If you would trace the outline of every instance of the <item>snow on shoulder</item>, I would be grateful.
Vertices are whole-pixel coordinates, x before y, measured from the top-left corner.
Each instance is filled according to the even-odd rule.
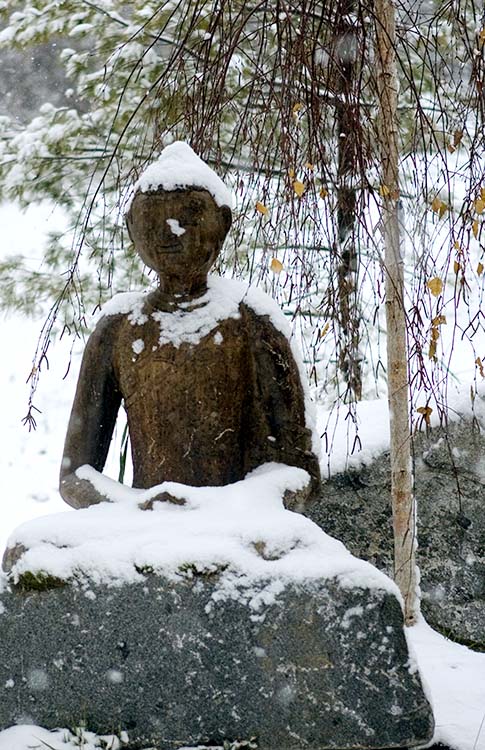
[[[184,344],[195,346],[206,336],[214,332],[221,321],[240,317],[240,306],[242,302],[260,316],[267,316],[275,328],[286,337],[290,344],[293,357],[297,365],[305,399],[305,415],[306,425],[312,435],[312,449],[316,456],[320,458],[321,450],[321,442],[316,428],[315,411],[311,397],[306,372],[298,346],[289,324],[277,303],[268,295],[259,288],[249,286],[243,282],[214,275],[208,275],[207,292],[195,303],[181,303],[179,308],[171,312],[153,311],[150,316],[160,325],[159,345],[171,344],[177,348]],[[105,304],[98,315],[98,319],[105,316],[124,314],[133,326],[143,326],[149,319],[144,307],[146,294],[142,292],[129,292],[117,294]]]
[[[247,285],[240,282],[212,275],[208,277],[207,292],[201,297],[189,302],[182,302],[170,312],[159,310],[152,310],[149,314],[145,307],[147,296],[145,292],[136,292],[118,293],[104,305],[98,315],[98,320],[106,316],[125,315],[133,326],[142,326],[149,321],[148,315],[160,325],[159,346],[170,344],[177,348],[184,344],[195,346],[206,336],[216,329],[221,321],[240,317],[239,307],[247,292]]]
[[[227,206],[232,207],[232,194],[219,177],[192,149],[186,142],[177,141],[163,149],[158,159],[147,167],[134,186],[134,195],[137,191],[144,192],[152,192],[161,189],[167,191],[179,189],[196,188],[207,190],[213,197],[218,206]]]

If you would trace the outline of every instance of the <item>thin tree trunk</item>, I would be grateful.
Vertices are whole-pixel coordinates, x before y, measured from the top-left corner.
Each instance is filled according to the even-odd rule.
[[[395,43],[395,12],[393,0],[375,0],[376,54],[379,107],[379,134],[382,175],[381,193],[383,202],[382,221],[385,250],[388,391],[390,418],[391,485],[394,535],[394,566],[395,578],[405,602],[405,623],[411,626],[416,620],[419,605],[417,594],[417,572],[415,558],[416,524],[411,455],[411,445],[409,411],[409,387],[404,294],[403,263],[401,252],[399,217],[399,179],[398,162],[397,85]]]
[[[357,272],[360,260],[354,237],[356,214],[356,200],[355,175],[357,168],[357,153],[359,146],[359,133],[356,120],[359,115],[355,100],[355,84],[357,49],[357,41],[355,23],[351,17],[355,10],[355,0],[340,0],[337,13],[337,21],[335,29],[335,58],[336,115],[338,139],[337,197],[338,203],[337,221],[338,225],[338,242],[340,254],[338,272],[339,310],[339,324],[342,336],[339,366],[353,398],[358,401],[362,396],[362,368],[359,354],[360,334],[360,316],[357,304]]]

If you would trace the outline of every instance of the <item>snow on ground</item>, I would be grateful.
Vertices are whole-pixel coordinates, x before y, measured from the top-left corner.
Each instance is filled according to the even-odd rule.
[[[25,519],[64,509],[64,504],[56,494],[58,457],[62,452],[63,436],[59,421],[68,417],[69,402],[73,395],[73,381],[62,379],[68,364],[67,350],[50,360],[51,369],[42,375],[39,397],[34,401],[42,413],[38,415],[38,429],[29,433],[20,420],[26,415],[29,387],[26,381],[30,372],[41,321],[30,321],[15,315],[6,316],[1,314],[0,349],[2,353],[2,365],[0,369],[0,441],[2,484],[2,502],[0,514],[0,547],[4,547],[6,539],[12,528]],[[24,214],[8,205],[0,206],[0,222],[2,229],[0,240],[0,256],[21,252],[34,259],[38,257],[41,244],[48,227],[60,221],[48,207],[31,208]]]
[[[413,627],[406,630],[410,650],[414,651],[428,696],[433,707],[435,720],[435,732],[433,744],[439,742],[457,750],[485,750],[485,653],[476,653],[463,646],[450,641],[434,631],[422,620]]]
[[[2,496],[0,510],[0,550],[5,547],[6,540],[14,527],[25,520],[42,515],[70,510],[57,493],[59,468],[65,434],[80,364],[81,350],[79,345],[70,364],[70,343],[67,339],[55,342],[55,352],[50,352],[49,369],[45,368],[41,375],[39,388],[34,403],[41,413],[37,414],[37,429],[30,431],[21,422],[27,411],[29,388],[27,381],[43,319],[41,310],[37,320],[29,320],[17,315],[0,314],[0,350],[3,356],[0,371],[0,456]],[[17,253],[25,254],[34,263],[41,258],[42,238],[50,230],[62,227],[62,217],[48,206],[32,207],[23,213],[9,205],[2,205],[0,209],[0,257]],[[108,473],[117,477],[115,446],[110,455]]]
[[[346,404],[327,412],[323,407],[317,408],[317,434],[323,437],[322,458],[322,473],[324,477],[349,469],[358,468],[369,463],[390,448],[388,409],[387,399],[376,399],[361,402],[355,405],[355,412],[352,416]],[[477,384],[477,393],[472,403],[470,396],[470,387],[473,378],[469,378],[469,385],[459,387],[450,383],[448,398],[448,418],[452,421],[464,416],[474,416],[483,429],[485,429],[485,380]],[[433,428],[439,424],[439,415],[435,410],[430,416],[430,423]]]
[[[47,750],[87,750],[121,750],[127,739],[127,735],[123,732],[119,738],[113,735],[98,736],[91,732],[80,729],[73,733],[66,729],[59,729],[52,731],[36,726],[24,725],[12,727],[0,733],[0,750]]]
[[[28,386],[26,382],[30,368],[41,321],[27,321],[16,316],[4,317],[0,329],[0,349],[2,353],[2,367],[0,371],[0,438],[2,486],[0,513],[0,549],[4,547],[8,537],[16,526],[32,518],[53,513],[74,513],[60,499],[57,492],[58,472],[64,436],[78,372],[80,351],[76,351],[68,375],[63,379],[69,363],[69,342],[57,343],[50,361],[50,369],[42,375],[36,404],[40,410],[37,431],[30,432],[20,423],[27,409]],[[434,708],[436,723],[435,741],[444,743],[457,750],[485,750],[485,654],[475,653],[442,637],[422,622],[406,632],[409,642],[415,653]],[[8,253],[23,252],[38,257],[42,235],[53,222],[57,225],[60,220],[48,207],[32,208],[21,216],[16,208],[0,205],[1,236],[0,257]],[[363,403],[359,409],[359,434],[364,450],[359,454],[355,451],[350,464],[369,460],[388,446],[387,407],[383,400]],[[0,732],[0,750],[23,750],[46,747],[46,742],[57,750],[73,750],[80,747],[80,741],[66,729],[53,733],[37,727],[22,726]],[[333,471],[344,467],[354,446],[354,434],[347,430],[346,414],[342,411],[340,423],[328,429],[329,444],[333,445]],[[85,733],[85,750],[102,747],[118,750],[123,746],[118,738],[101,738]],[[106,472],[114,479],[117,475],[117,457],[114,449]],[[320,410],[318,425],[324,431],[328,416]]]

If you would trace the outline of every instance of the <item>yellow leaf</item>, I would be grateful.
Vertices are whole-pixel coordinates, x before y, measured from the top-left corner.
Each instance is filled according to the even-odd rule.
[[[454,273],[457,274],[461,267],[459,262],[455,260],[454,263]]]
[[[457,241],[455,241],[453,247],[460,252],[461,252],[461,248],[459,242]]]
[[[385,198],[389,196],[390,194],[390,189],[384,184],[382,184],[379,189],[379,194],[380,192],[381,197]]]
[[[328,190],[324,187],[322,187],[319,192],[320,198],[325,199],[327,196],[328,198]]]
[[[478,220],[475,220],[472,225],[472,231],[475,238],[476,240],[478,237],[479,228],[479,224]]]
[[[262,203],[258,201],[255,207],[258,212],[263,215],[267,215],[269,213],[269,209]]]
[[[293,107],[293,115],[297,115],[298,112],[302,110],[303,106],[303,104],[301,103],[296,103]]]
[[[428,355],[430,359],[436,359],[436,355],[437,345],[435,340],[431,340],[430,344],[429,349]]]
[[[435,327],[447,323],[446,316],[442,315],[439,315],[432,319],[432,326]]]
[[[439,218],[442,218],[447,211],[448,207],[446,203],[441,200],[437,195],[433,200],[431,204],[431,208],[434,212],[439,214]]]
[[[294,180],[293,187],[294,191],[298,197],[300,197],[304,194],[305,190],[305,184],[298,180]]]
[[[435,342],[439,339],[440,335],[439,329],[436,327],[432,327],[431,332],[431,339],[434,343]]]
[[[485,41],[485,29],[483,29],[479,32],[478,36],[481,43],[484,43]]]
[[[314,165],[312,163],[308,162],[307,161],[305,165],[306,169],[307,169],[312,172],[314,171]]]
[[[324,326],[319,335],[321,337],[319,338],[324,338],[328,331],[330,327],[330,326],[329,322],[326,322]]]
[[[477,272],[478,276],[481,276],[483,274],[484,270],[484,266],[482,262],[479,262],[477,266]]]
[[[288,176],[289,174],[290,179],[294,179],[295,177],[295,170],[292,168],[291,167],[288,171]]]
[[[438,297],[441,293],[443,289],[443,283],[441,279],[437,277],[435,277],[427,282],[427,286],[433,296]]]
[[[428,406],[424,406],[426,407],[419,407],[417,408],[417,412],[423,415],[425,421],[427,426],[430,426],[430,416],[432,413],[433,409]]]
[[[485,202],[485,189],[483,186],[480,190],[480,199]]]
[[[273,257],[270,264],[270,268],[273,273],[278,274],[282,271],[284,267],[283,265],[277,258]]]
[[[475,210],[478,214],[482,214],[485,208],[485,201],[480,198],[476,200],[475,200],[474,204]]]

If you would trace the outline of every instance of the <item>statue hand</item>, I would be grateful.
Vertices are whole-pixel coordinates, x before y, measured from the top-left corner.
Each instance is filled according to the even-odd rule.
[[[186,499],[177,497],[166,491],[163,491],[159,493],[138,504],[138,507],[142,510],[153,510],[154,503],[159,502],[166,502],[177,505],[186,505]]]
[[[89,479],[81,479],[74,472],[63,477],[60,482],[60,493],[65,502],[75,509],[85,508],[101,502],[109,502],[110,498],[98,491]]]

